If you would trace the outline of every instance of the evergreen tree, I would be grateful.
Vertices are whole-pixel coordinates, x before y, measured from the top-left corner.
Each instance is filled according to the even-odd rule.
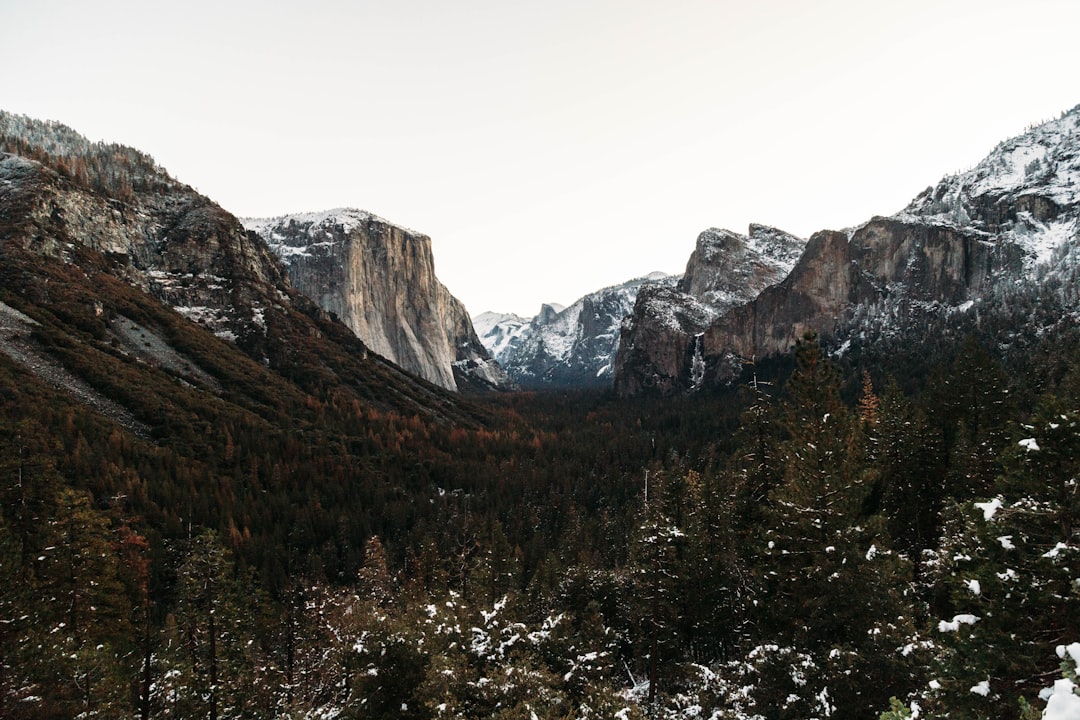
[[[775,700],[758,704],[776,708],[774,717],[797,717],[826,710],[844,716],[858,716],[887,704],[889,681],[901,675],[906,661],[895,652],[913,632],[904,595],[908,583],[907,565],[892,552],[882,519],[864,514],[875,471],[868,460],[867,435],[857,416],[839,400],[839,371],[822,354],[815,337],[809,336],[796,346],[796,368],[788,383],[789,399],[781,411],[785,438],[779,447],[784,481],[774,490],[757,550],[762,556],[756,566],[761,592],[756,599],[761,642],[775,644],[785,652],[804,653],[804,671],[761,691]],[[764,652],[759,656],[766,665],[781,655]],[[799,703],[779,702],[788,696],[801,698]]]
[[[180,680],[174,682],[172,701],[180,710],[211,719],[254,716],[271,711],[278,702],[276,695],[283,683],[279,672],[263,655],[257,632],[262,602],[261,594],[249,579],[238,577],[231,555],[221,544],[215,531],[205,530],[192,540],[185,559],[179,570],[180,583],[174,621],[169,629],[174,659],[178,650],[183,654],[178,666],[166,669],[165,676],[179,670]]]
[[[897,547],[917,561],[921,550],[936,546],[940,513],[946,490],[944,479],[946,472],[940,433],[933,428],[924,409],[913,407],[894,382],[890,382],[880,405],[875,433],[877,439],[877,453],[874,464],[877,471],[876,481],[870,499],[870,512],[879,512],[887,519],[889,532]]]
[[[943,542],[936,574],[939,585],[950,592],[937,603],[937,632],[942,649],[937,669],[939,689],[927,704],[949,710],[955,717],[980,717],[1011,712],[1020,697],[1033,698],[1056,672],[1052,654],[1056,646],[1080,640],[1076,617],[1080,616],[1080,591],[1072,569],[1080,553],[1077,480],[1080,469],[1080,414],[1071,411],[1061,412],[1050,399],[1032,419],[1003,456],[1004,471],[995,485],[993,496],[983,502],[958,504]]]

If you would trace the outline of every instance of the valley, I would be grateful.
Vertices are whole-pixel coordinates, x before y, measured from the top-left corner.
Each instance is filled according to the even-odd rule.
[[[592,718],[1037,717],[1049,702],[1069,703],[1080,654],[1078,555],[1080,551],[1080,285],[1077,108],[1002,144],[974,169],[939,181],[898,214],[802,239],[760,224],[743,233],[706,229],[682,277],[643,276],[527,319],[502,315],[473,319],[436,278],[429,238],[355,209],[243,222],[131,148],[93,143],[63,125],[0,113],[0,714],[4,717]]]

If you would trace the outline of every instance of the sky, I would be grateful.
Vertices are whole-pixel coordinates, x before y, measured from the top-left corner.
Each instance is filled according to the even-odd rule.
[[[69,125],[92,140],[118,142],[147,152],[173,175],[239,216],[260,217],[355,206],[432,237],[436,274],[473,314],[488,310],[534,315],[544,301],[567,305],[586,293],[656,271],[682,273],[700,231],[713,226],[744,232],[753,221],[805,236],[897,212],[929,184],[973,166],[999,142],[1080,103],[1080,4],[1074,0],[874,0],[641,1],[583,0],[208,1],[102,0],[0,0],[0,108]]]

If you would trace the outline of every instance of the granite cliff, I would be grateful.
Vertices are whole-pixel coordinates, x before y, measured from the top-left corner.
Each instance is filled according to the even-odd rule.
[[[642,289],[631,312],[622,324],[619,350],[614,363],[614,379],[616,390],[623,394],[633,394],[646,389],[664,392],[698,387],[705,378],[703,335],[716,320],[735,307],[753,298],[764,289],[782,280],[795,263],[805,244],[801,239],[777,229],[755,224],[745,236],[731,231],[712,228],[699,235],[683,276],[674,287],[653,285]]]
[[[269,219],[244,219],[245,227],[262,237],[284,264],[292,284],[326,311],[335,315],[373,351],[436,385],[453,390],[469,387],[506,388],[512,384],[478,339],[467,311],[436,277],[430,238],[356,209],[337,209],[319,213],[298,214]]]

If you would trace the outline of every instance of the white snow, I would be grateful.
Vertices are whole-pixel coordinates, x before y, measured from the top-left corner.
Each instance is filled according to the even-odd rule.
[[[978,579],[969,579],[966,584],[968,588],[971,593],[977,596],[981,595],[981,585]]]
[[[984,519],[989,522],[1003,505],[1002,500],[999,498],[995,498],[987,502],[974,503],[975,507],[980,509],[984,514]]]
[[[1065,655],[1068,654],[1076,666],[1076,670],[1080,671],[1080,642],[1075,642],[1066,646],[1062,645],[1057,647],[1056,650],[1058,657],[1064,659]]]
[[[971,688],[969,692],[985,697],[989,695],[990,691],[989,680],[983,680]]]
[[[1046,558],[1055,559],[1059,556],[1062,550],[1068,550],[1069,546],[1059,541],[1055,546],[1055,547],[1043,554],[1042,557]]]
[[[1048,703],[1042,715],[1043,720],[1080,720],[1080,689],[1072,680],[1063,677],[1057,680],[1051,688],[1044,689],[1040,694],[1040,698]],[[1064,660],[1067,654],[1075,666],[1074,671],[1080,671],[1080,643],[1074,642],[1067,646],[1058,646],[1056,650],[1058,657]]]
[[[1012,535],[1006,536],[1001,536],[997,538],[999,543],[1003,549],[1015,549],[1015,545],[1012,541]]]
[[[269,241],[282,228],[293,224],[314,229],[327,229],[337,227],[347,234],[360,225],[370,221],[400,227],[374,214],[354,208],[337,208],[329,210],[291,214],[269,218],[239,218],[245,229],[253,231]]]
[[[977,622],[981,618],[971,614],[960,614],[954,616],[951,622],[943,620],[939,622],[938,627],[939,632],[957,632],[962,624],[966,624],[971,625]]]
[[[1043,720],[1080,720],[1080,697],[1077,693],[1077,686],[1070,680],[1065,677],[1056,681],[1053,687],[1043,691],[1039,697],[1048,703],[1042,715]]]
[[[1030,452],[1035,451],[1039,451],[1040,448],[1035,438],[1022,439],[1018,444],[1025,449]]]

